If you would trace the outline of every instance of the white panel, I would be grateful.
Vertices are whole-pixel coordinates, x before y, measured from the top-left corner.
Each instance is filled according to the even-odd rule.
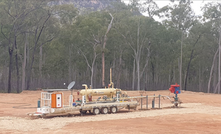
[[[62,107],[62,95],[60,94],[56,94],[56,106],[57,108]]]
[[[82,96],[82,104],[86,103],[85,102],[85,96]]]
[[[73,101],[73,96],[71,94],[69,97],[69,106],[74,106],[72,105]]]

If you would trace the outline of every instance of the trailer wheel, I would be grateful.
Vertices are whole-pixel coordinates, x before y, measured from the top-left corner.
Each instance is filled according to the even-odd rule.
[[[103,107],[101,110],[102,115],[103,114],[107,114],[108,112],[108,108],[107,107]]]
[[[100,112],[99,108],[95,108],[94,107],[93,112],[94,115],[98,115]]]
[[[117,111],[117,107],[113,106],[115,107],[111,107],[110,110],[111,113],[116,113]]]

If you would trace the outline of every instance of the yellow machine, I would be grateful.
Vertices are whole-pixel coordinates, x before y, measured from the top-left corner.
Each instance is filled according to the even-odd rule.
[[[109,88],[105,88],[107,89],[88,89],[82,90],[80,91],[80,95],[84,96],[82,95],[91,96],[104,96],[105,95],[109,98],[113,98],[114,95],[116,95],[117,91],[121,91],[121,89]]]
[[[114,98],[112,97],[119,95],[119,97],[122,95],[127,95],[127,94],[124,90],[123,93],[122,93],[121,89],[114,88],[114,83],[112,81],[112,71],[110,68],[110,85],[109,83],[108,88],[94,89],[88,89],[88,86],[85,84],[81,85],[85,87],[85,89],[82,89],[79,94],[82,96],[85,96],[86,98],[86,103],[90,101],[92,101],[92,96],[103,96],[103,98],[109,99],[109,100]]]

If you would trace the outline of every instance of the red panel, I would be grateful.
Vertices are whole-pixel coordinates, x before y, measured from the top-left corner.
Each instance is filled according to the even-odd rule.
[[[179,87],[181,86],[176,83],[175,85],[171,85],[171,88],[170,86],[169,91],[171,91],[171,93],[175,93],[175,87]]]
[[[51,108],[56,108],[56,94],[51,94]]]

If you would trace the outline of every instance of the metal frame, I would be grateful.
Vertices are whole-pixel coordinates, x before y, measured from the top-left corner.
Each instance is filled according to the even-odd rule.
[[[44,108],[51,108],[51,95],[52,93],[45,92],[41,92],[41,107]]]

